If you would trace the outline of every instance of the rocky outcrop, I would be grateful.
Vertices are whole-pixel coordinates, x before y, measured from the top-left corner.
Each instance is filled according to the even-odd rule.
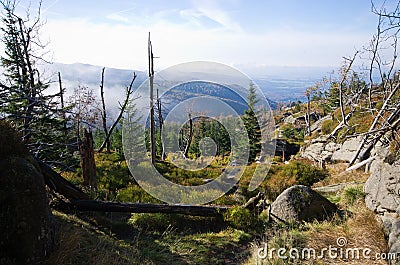
[[[331,159],[333,161],[343,161],[347,162],[351,161],[351,160],[355,154],[356,153],[361,141],[362,141],[362,137],[355,137],[347,140],[340,146],[340,148],[333,152]]]
[[[368,208],[376,212],[381,213],[387,211],[391,212],[395,212],[399,206],[400,200],[400,165],[390,165],[385,163],[381,160],[377,160],[372,162],[371,167],[371,175],[365,184],[364,189],[366,196],[366,204]]]
[[[26,150],[13,134],[10,127],[0,123],[0,143],[2,144],[0,154],[0,232],[1,236],[0,241],[0,264],[39,264],[51,250],[53,245],[53,220],[49,205],[43,177],[38,166],[32,157],[30,157]]]
[[[361,138],[351,138],[347,140],[342,144],[331,142],[327,140],[326,136],[321,136],[317,138],[310,141],[312,142],[302,150],[301,157],[309,159],[318,162],[325,162],[329,161],[340,162],[349,162],[355,154],[360,144]]]
[[[365,170],[371,172],[371,175],[365,184],[364,191],[366,195],[365,199],[367,207],[376,213],[382,223],[384,232],[388,239],[388,248],[390,253],[400,253],[400,160],[392,155],[390,155],[388,145],[378,142],[371,151],[370,158],[365,160]],[[349,162],[353,157],[357,151],[362,140],[362,136],[348,139],[344,143],[340,144],[328,141],[324,136],[311,140],[308,146],[302,148],[301,157],[322,163],[329,161],[338,162]],[[332,191],[344,185],[342,184],[331,187]],[[285,217],[285,213],[281,214]]]
[[[319,162],[323,161],[324,162],[331,160],[332,156],[334,152],[341,148],[341,145],[333,142],[328,142],[326,138],[322,136],[315,139],[311,140],[311,144],[304,148],[304,149],[301,154],[301,157],[306,158],[313,161]]]
[[[337,207],[324,197],[307,186],[297,185],[289,188],[282,192],[271,205],[271,218],[277,220],[286,222],[295,221],[302,221],[323,220],[337,211]]]
[[[400,160],[392,164],[386,163],[384,157],[381,156],[380,159],[373,161],[370,167],[371,175],[365,184],[364,189],[366,196],[365,200],[368,208],[376,213],[380,218],[382,222],[384,232],[388,239],[388,248],[390,253],[400,253],[400,175]],[[385,154],[388,152],[381,151],[380,154]]]

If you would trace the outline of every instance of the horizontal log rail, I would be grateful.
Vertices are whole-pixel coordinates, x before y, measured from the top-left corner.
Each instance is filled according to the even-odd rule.
[[[177,214],[181,214],[195,216],[220,216],[224,212],[230,208],[227,206],[212,206],[192,205],[170,204],[135,203],[115,202],[106,201],[86,200],[75,200],[63,205],[64,208],[69,208],[70,210],[87,211],[114,212],[146,213],[154,213]]]

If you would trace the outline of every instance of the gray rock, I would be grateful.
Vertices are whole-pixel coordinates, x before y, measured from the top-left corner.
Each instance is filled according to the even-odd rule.
[[[374,147],[371,152],[371,156],[376,155],[381,159],[384,159],[389,155],[390,151],[388,147],[383,145],[379,142],[374,146]]]
[[[326,143],[327,141],[327,137],[325,136],[321,136],[319,137],[318,137],[314,139],[311,140],[311,143]]]
[[[304,159],[305,158],[315,161],[321,161],[321,154],[324,150],[324,143],[320,143],[319,142],[312,144],[305,148],[301,155]]]
[[[321,131],[323,122],[327,120],[330,120],[331,118],[331,116],[329,115],[324,117],[323,117],[319,119],[312,124],[310,128],[311,130],[311,132],[317,131]]]
[[[384,162],[387,153],[385,148],[381,149],[380,147],[375,149],[374,154],[377,154],[380,159],[374,160],[371,164],[371,175],[365,184],[364,189],[366,196],[365,200],[367,207],[375,212],[382,221],[383,229],[386,236],[388,236],[388,245],[389,253],[397,253],[397,256],[400,257],[400,207],[400,165],[396,164],[391,165]],[[390,262],[390,264],[400,264],[398,259]]]
[[[340,149],[341,145],[331,142],[327,143],[327,138],[322,136],[315,139],[311,140],[311,144],[305,148],[304,149],[301,154],[301,157],[309,159],[318,162],[331,160],[331,158],[333,154],[336,150]]]
[[[328,161],[330,160],[332,156],[332,152],[331,152],[324,150],[323,152],[322,150],[320,157],[321,155],[321,160],[319,161],[323,160],[321,161]]]
[[[400,253],[400,243],[400,219],[398,219],[392,223],[391,233],[389,235],[388,246],[390,250],[389,252],[393,253],[395,253],[393,252]]]
[[[277,199],[271,204],[271,216],[273,219],[287,222],[294,221],[311,221],[315,219],[319,220],[323,220],[337,211],[337,207],[321,195],[309,187],[301,185],[297,185],[287,189],[277,197]]]
[[[362,137],[356,137],[345,141],[341,146],[341,148],[335,151],[334,152],[331,159],[334,161],[344,161],[348,162],[352,159],[356,152],[362,140]]]
[[[397,217],[398,216],[394,213],[385,212],[385,213],[380,216],[382,221],[383,231],[386,236],[390,236],[389,235],[391,232],[392,228],[392,224],[396,221]]]
[[[333,142],[329,142],[331,143],[327,143],[326,147],[325,145],[325,150],[333,153],[334,152],[340,149],[342,145],[340,144],[335,143]]]
[[[293,117],[293,115],[291,115],[289,116],[284,119],[284,123],[288,123],[293,124],[296,122],[296,118]]]
[[[380,160],[372,161],[371,168],[371,175],[365,184],[364,189],[365,194],[366,192],[366,197],[365,201],[368,208],[376,212],[380,211],[381,213],[383,208],[389,211],[394,212],[398,209],[400,200],[400,166],[390,165]]]

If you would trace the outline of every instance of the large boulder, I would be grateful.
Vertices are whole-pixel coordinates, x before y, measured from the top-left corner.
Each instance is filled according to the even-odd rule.
[[[288,222],[293,221],[303,221],[322,220],[330,216],[337,211],[337,207],[324,197],[307,186],[297,185],[287,189],[278,196],[271,206],[271,217],[276,220]]]
[[[53,220],[49,205],[43,177],[34,160],[28,153],[22,144],[18,142],[18,138],[6,124],[0,123],[0,142],[1,146],[0,155],[0,232],[1,236],[0,241],[0,264],[38,264],[42,262],[47,254],[51,251],[54,239]]]

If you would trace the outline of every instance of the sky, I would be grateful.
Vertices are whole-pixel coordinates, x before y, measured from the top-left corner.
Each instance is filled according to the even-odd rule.
[[[377,17],[371,13],[371,3],[367,0],[198,0],[85,0],[43,0],[41,16],[45,23],[41,30],[42,40],[49,43],[48,47],[52,61],[64,63],[84,63],[124,69],[147,70],[147,38],[150,31],[154,51],[156,69],[162,69],[180,63],[200,60],[220,62],[242,69],[253,71],[266,66],[340,66],[344,56],[351,56],[356,50],[368,43],[376,29]],[[18,5],[21,10],[28,6],[25,0],[21,0]],[[36,2],[32,0],[31,9],[34,10]]]

